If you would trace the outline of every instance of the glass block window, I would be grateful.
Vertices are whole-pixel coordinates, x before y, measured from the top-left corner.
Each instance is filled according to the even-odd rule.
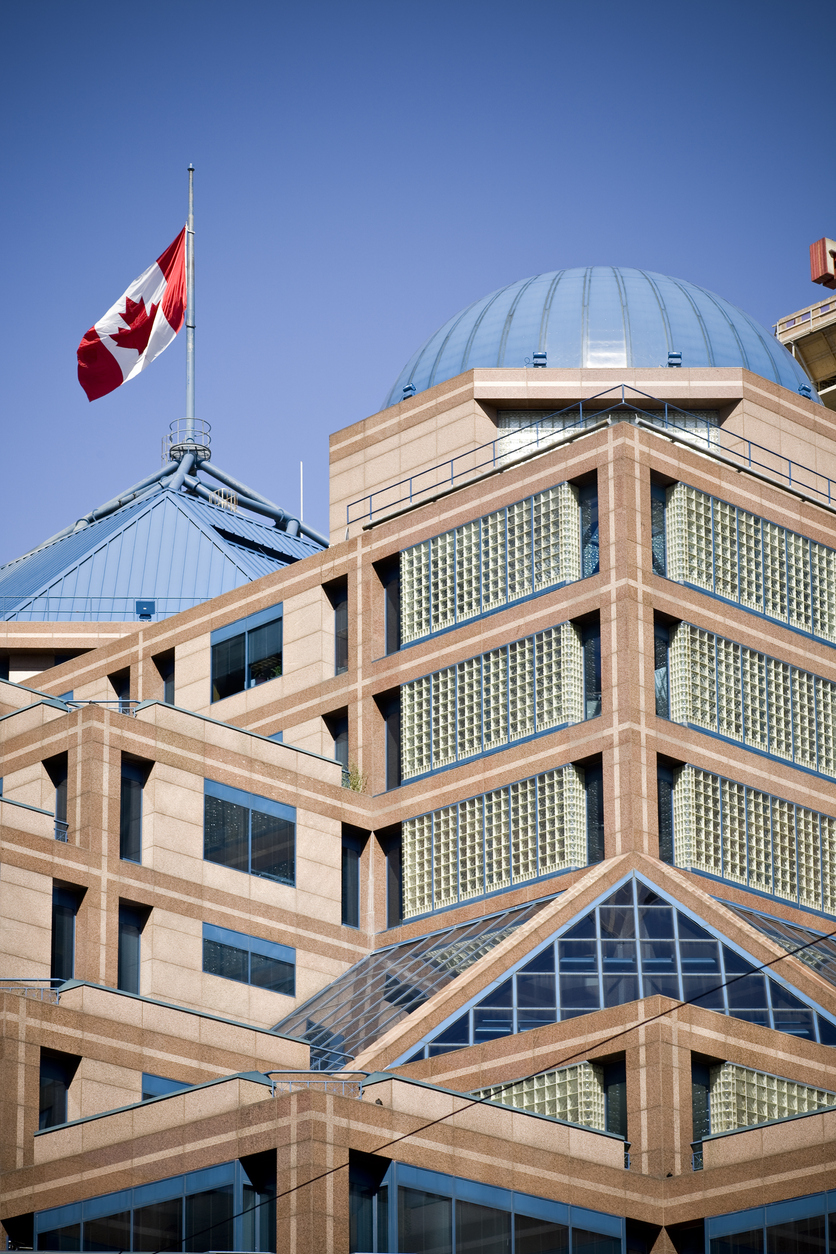
[[[723,1133],[772,1121],[792,1118],[800,1114],[836,1106],[836,1093],[728,1062],[710,1068],[709,1099],[709,1121],[711,1134]]]
[[[240,871],[290,885],[295,884],[295,844],[296,810],[290,806],[209,780],[204,780],[204,859]]]
[[[203,972],[238,982],[255,986],[292,997],[295,993],[295,974],[296,952],[294,948],[235,931],[203,923]]]
[[[487,1099],[508,1106],[602,1131],[606,1130],[604,1071],[602,1066],[585,1061],[577,1064],[532,1076],[509,1084],[497,1085],[474,1091],[472,1096]]]
[[[669,578],[701,588],[804,632],[836,643],[836,551],[680,482],[668,490],[665,513],[666,569],[656,570]],[[657,550],[654,546],[654,570],[657,562]]]
[[[406,821],[402,825],[403,918],[409,918],[535,878],[589,863],[588,851],[587,801],[583,769],[568,765]]]
[[[536,914],[550,897],[387,947],[367,956],[278,1023],[273,1030],[310,1041],[312,1069],[335,1069],[356,1056]]]
[[[350,1252],[408,1251],[419,1254],[623,1254],[626,1222],[617,1216],[393,1161],[381,1176],[354,1163],[349,1167]]]
[[[283,675],[283,606],[279,604],[211,632],[211,701],[215,702]]]
[[[836,1024],[771,976],[756,971],[749,960],[634,876],[587,914],[564,928],[561,932],[427,1038],[417,1049],[395,1061],[399,1063],[430,1057],[658,994],[825,1044],[836,1044]]]
[[[672,794],[673,864],[708,874],[817,910],[836,915],[836,819],[690,765],[686,765],[675,771]]]
[[[243,1162],[230,1162],[39,1212],[34,1215],[35,1250],[112,1250],[221,1249],[231,1251],[276,1251],[275,1206],[275,1155],[269,1168],[266,1155],[256,1155]]]
[[[834,683],[688,623],[680,623],[671,631],[669,651],[669,704],[671,720],[699,727],[821,774],[836,778],[836,748],[832,732],[832,717],[836,710],[836,687]]]
[[[400,559],[400,645],[405,645],[550,588],[598,572],[597,498],[594,492],[563,483],[401,552]]]
[[[599,681],[592,666],[585,666],[585,650],[594,659],[594,650],[588,646],[589,632],[583,634],[573,623],[566,622],[401,686],[401,779],[407,780],[548,730],[584,720],[588,708],[600,712],[593,689]]]

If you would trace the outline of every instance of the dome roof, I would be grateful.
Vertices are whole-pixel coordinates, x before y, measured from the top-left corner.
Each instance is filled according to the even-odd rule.
[[[796,392],[800,385],[811,385],[808,376],[787,349],[746,313],[710,291],[676,278],[638,269],[600,266],[552,271],[508,285],[474,303],[449,320],[425,342],[400,373],[385,402],[386,407],[402,399],[404,386],[412,385],[417,393],[475,367],[520,367],[530,362],[533,353],[546,351],[548,367],[666,367],[669,351],[682,353],[682,367],[742,367]]]

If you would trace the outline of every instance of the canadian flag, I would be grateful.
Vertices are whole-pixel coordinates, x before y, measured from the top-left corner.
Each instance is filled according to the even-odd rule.
[[[186,305],[185,228],[155,262],[131,284],[125,293],[84,336],[77,350],[79,381],[90,401],[102,397],[137,375],[169,345],[183,325]]]

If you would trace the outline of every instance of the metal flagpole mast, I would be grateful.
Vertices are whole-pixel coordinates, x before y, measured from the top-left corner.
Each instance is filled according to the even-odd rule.
[[[194,252],[194,166],[190,163],[188,168],[189,182],[189,197],[186,239],[187,299],[186,322],[186,440],[193,443],[195,436],[195,275]]]

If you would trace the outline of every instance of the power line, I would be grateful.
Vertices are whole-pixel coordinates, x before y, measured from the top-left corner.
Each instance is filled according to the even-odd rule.
[[[836,938],[836,929],[784,953],[745,972],[739,973],[692,998],[682,1000],[654,1015],[620,1030],[595,1043],[593,1048],[597,1050],[688,1005],[693,1004],[743,979],[767,970],[788,957],[795,956],[806,949],[814,948],[823,941]],[[190,1241],[204,1235],[220,1225],[251,1213],[272,1202],[277,1202],[303,1188],[318,1182],[348,1167],[350,1162],[346,1161],[277,1194],[235,1214],[228,1219],[219,1221],[191,1235]],[[474,1106],[494,1100],[488,1097],[467,1098],[463,1106],[427,1122],[375,1148],[369,1153],[377,1154],[421,1133]],[[587,1047],[567,1055],[558,1063],[551,1062],[544,1067],[508,1083],[520,1083],[538,1076],[581,1057],[589,1052]],[[182,1247],[182,1241],[178,1246],[161,1246],[154,1254],[164,1254]],[[392,1075],[396,1079],[408,1079]]]

